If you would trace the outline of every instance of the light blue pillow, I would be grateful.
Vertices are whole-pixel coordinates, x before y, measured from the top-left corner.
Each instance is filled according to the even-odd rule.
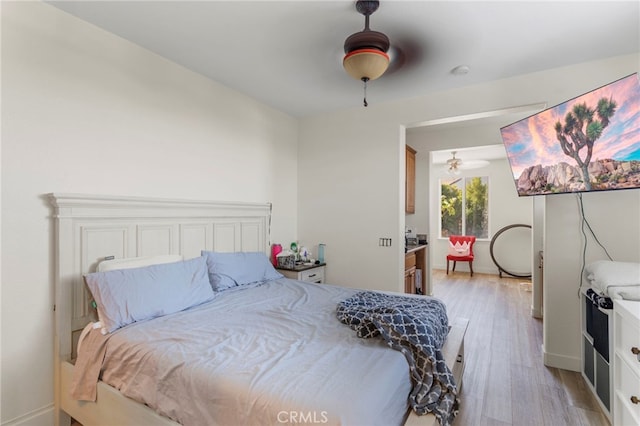
[[[219,292],[233,287],[283,278],[283,275],[276,271],[264,252],[236,252],[226,253],[207,251],[200,252],[206,259],[209,275],[209,280],[214,291]]]
[[[199,305],[213,299],[215,295],[210,286],[205,257],[199,257],[190,260],[128,269],[123,269],[87,274],[84,278],[97,304],[98,315],[104,332],[109,333],[119,328],[137,321],[141,321],[181,311],[193,306]]]

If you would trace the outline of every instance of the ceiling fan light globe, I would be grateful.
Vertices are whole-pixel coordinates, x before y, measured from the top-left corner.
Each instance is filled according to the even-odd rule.
[[[374,80],[382,76],[387,69],[389,64],[389,57],[386,53],[376,49],[357,49],[346,54],[343,60],[343,67],[349,75],[355,79],[360,80],[366,79],[370,80]]]

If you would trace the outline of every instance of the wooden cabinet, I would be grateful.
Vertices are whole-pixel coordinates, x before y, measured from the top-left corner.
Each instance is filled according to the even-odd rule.
[[[406,270],[405,269],[404,282],[404,292],[410,294],[415,294],[414,290],[416,287],[415,274],[416,276],[416,269],[417,268],[413,267]]]
[[[416,283],[415,279],[416,273],[416,256],[415,252],[405,254],[405,262],[404,285],[404,293],[416,294]]]
[[[412,148],[410,146],[406,146],[406,165],[405,188],[405,212],[408,214],[415,214],[415,176],[416,164],[415,159],[416,151]]]
[[[317,265],[303,265],[297,266],[293,268],[277,268],[278,271],[288,278],[296,280],[317,283],[324,283],[325,273],[325,263]]]
[[[640,425],[640,301],[614,300],[614,317],[613,321],[614,335],[614,348],[613,361],[614,367],[613,390],[613,426]]]
[[[418,245],[416,246],[409,246],[408,250],[405,254],[404,281],[404,292],[411,294],[430,294],[430,289],[428,288],[427,273],[427,245]]]

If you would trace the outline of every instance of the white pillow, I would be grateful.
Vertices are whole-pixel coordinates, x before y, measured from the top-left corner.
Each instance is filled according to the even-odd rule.
[[[167,263],[182,261],[183,259],[182,255],[158,255],[154,256],[134,257],[128,258],[104,260],[97,265],[97,272],[102,272],[119,269],[127,269]]]

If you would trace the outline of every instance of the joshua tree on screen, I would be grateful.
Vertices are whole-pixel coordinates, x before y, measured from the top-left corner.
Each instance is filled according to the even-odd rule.
[[[609,125],[611,117],[614,115],[617,105],[613,98],[607,99],[602,97],[598,102],[596,109],[589,108],[585,103],[575,104],[571,111],[566,114],[564,126],[559,120],[555,125],[556,134],[565,155],[572,157],[576,162],[581,170],[586,191],[591,189],[591,183],[589,178],[588,167],[590,163],[593,151],[594,142],[601,136],[604,129]],[[587,148],[587,153],[583,160],[578,153],[586,146]]]

